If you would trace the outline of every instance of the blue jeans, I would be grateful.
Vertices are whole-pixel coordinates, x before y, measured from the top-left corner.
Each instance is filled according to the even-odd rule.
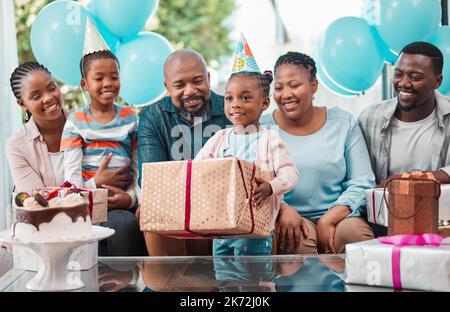
[[[257,255],[271,255],[272,251],[272,243],[273,239],[271,235],[270,237],[266,238],[248,238],[226,239],[213,239],[213,256],[234,256]]]

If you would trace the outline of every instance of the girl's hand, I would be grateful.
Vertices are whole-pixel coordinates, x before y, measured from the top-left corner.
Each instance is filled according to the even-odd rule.
[[[102,185],[103,188],[108,189],[109,192],[108,197],[108,210],[117,209],[129,209],[132,203],[132,199],[129,194],[119,188],[107,185]]]
[[[255,179],[257,183],[257,186],[254,191],[254,195],[255,207],[259,208],[263,204],[264,200],[268,198],[273,192],[271,187],[269,183],[264,180],[260,178],[256,177]]]
[[[139,221],[140,217],[140,205],[139,205],[135,212],[135,216]]]
[[[108,185],[123,189],[124,190],[129,186],[132,181],[132,177],[129,171],[129,167],[125,166],[112,170],[108,169],[109,164],[112,158],[112,154],[108,154],[102,162],[96,172],[94,176],[94,180],[98,188],[104,185]]]
[[[283,203],[281,205],[277,223],[276,227],[277,233],[277,249],[281,251],[286,250],[286,254],[297,250],[300,246],[302,233],[305,238],[309,236],[309,232],[307,227],[302,216],[292,207],[288,205]]]

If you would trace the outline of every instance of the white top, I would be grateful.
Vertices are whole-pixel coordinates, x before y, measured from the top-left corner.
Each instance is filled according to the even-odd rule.
[[[414,122],[403,122],[394,117],[391,124],[391,141],[389,175],[398,174],[416,169],[424,171],[432,171],[431,163],[432,155],[432,139],[436,131],[438,131],[436,109],[428,116],[424,119]]]
[[[52,164],[53,170],[55,176],[56,182],[56,186],[62,185],[65,181],[64,180],[64,153],[62,151],[54,153],[50,152],[49,153],[50,159]]]

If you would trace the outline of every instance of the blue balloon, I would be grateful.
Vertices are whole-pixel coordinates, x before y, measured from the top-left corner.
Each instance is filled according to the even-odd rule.
[[[450,26],[442,26],[437,29],[435,36],[429,41],[440,49],[443,54],[444,58],[443,75],[443,80],[441,85],[438,91],[445,95],[450,95]]]
[[[382,55],[387,63],[391,64],[395,64],[398,58],[398,54],[389,48],[389,47],[384,41],[374,26],[372,26],[371,29],[374,37],[377,43],[377,45]]]
[[[314,59],[316,63],[317,75],[317,77],[321,84],[319,85],[322,85],[327,89],[332,92],[339,95],[349,96],[349,97],[357,95],[358,94],[349,90],[345,90],[334,81],[333,80],[326,71],[323,70],[322,66],[322,62],[320,58],[318,45],[317,43],[316,48],[314,54]],[[323,38],[319,38],[319,44]]]
[[[321,83],[321,85],[325,86],[328,90],[339,95],[347,96],[352,97],[358,94],[349,90],[344,89],[331,79],[326,71],[323,70],[322,65],[320,62],[316,63],[317,73],[318,78]]]
[[[94,23],[102,37],[110,48],[111,52],[116,53],[120,40],[110,32],[108,28],[103,24],[99,18],[92,13],[92,11],[89,11],[89,12],[91,19]]]
[[[327,72],[329,77],[339,86],[351,92],[358,93],[366,90],[374,85],[384,66],[384,59],[378,47],[370,27],[364,19],[356,17],[343,17],[330,24],[323,34],[318,46],[318,54],[322,63],[323,69]]]
[[[398,54],[405,45],[415,41],[426,41],[433,37],[441,21],[441,7],[440,0],[370,0],[368,7],[372,9],[370,15],[369,22],[374,25],[379,33],[390,49]]]
[[[90,7],[92,8],[93,12],[109,30],[114,35],[119,38],[129,37],[137,33],[143,29],[149,19],[156,11],[159,0],[132,0],[128,1],[120,0],[92,0]]]
[[[151,32],[143,32],[128,40],[120,44],[117,53],[121,68],[121,90],[120,95],[128,104],[136,106],[150,104],[164,95],[165,91],[163,69],[164,62],[173,49],[170,43],[161,35]]]
[[[120,39],[114,37],[92,14],[90,11],[76,2],[63,0],[50,3],[40,11],[31,27],[30,40],[33,52],[37,60],[48,68],[57,79],[67,84],[77,86],[80,84],[81,76],[79,65],[83,52],[84,38],[86,23],[86,19],[90,16],[113,53],[116,50]]]
[[[37,60],[48,68],[57,79],[67,84],[75,85],[79,85],[81,77],[79,65],[82,56],[86,19],[89,13],[84,7],[73,1],[55,1],[47,5],[40,11],[31,27],[30,40],[33,52]]]

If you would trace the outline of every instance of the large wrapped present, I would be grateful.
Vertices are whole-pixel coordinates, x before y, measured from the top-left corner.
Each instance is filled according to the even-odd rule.
[[[399,235],[380,238],[346,245],[346,262],[345,276],[347,283],[375,286],[391,287],[397,289],[410,289],[440,291],[450,291],[450,238],[444,239],[440,236],[435,234],[424,234],[422,235]]]
[[[374,188],[376,189],[366,190],[367,208],[367,218],[370,223],[386,226],[388,226],[389,212],[386,207],[386,203],[389,203],[389,192],[388,187],[385,191],[384,188]],[[450,184],[443,184],[439,186],[441,195],[438,200],[438,219],[446,221],[450,219]],[[438,191],[431,184],[429,194],[435,196]],[[411,198],[412,202],[409,206],[414,208],[414,201],[419,200],[420,202],[420,198]],[[431,202],[436,199],[430,198]],[[401,197],[399,199],[403,201]]]
[[[271,172],[262,172],[253,164],[233,158],[221,158],[192,161],[175,161],[143,164],[142,189],[140,224],[141,230],[182,238],[239,237],[266,237],[270,235],[270,226],[273,210],[273,196],[269,197],[261,207],[255,207],[252,194],[256,185],[255,176],[261,177],[266,180],[270,180]]]

